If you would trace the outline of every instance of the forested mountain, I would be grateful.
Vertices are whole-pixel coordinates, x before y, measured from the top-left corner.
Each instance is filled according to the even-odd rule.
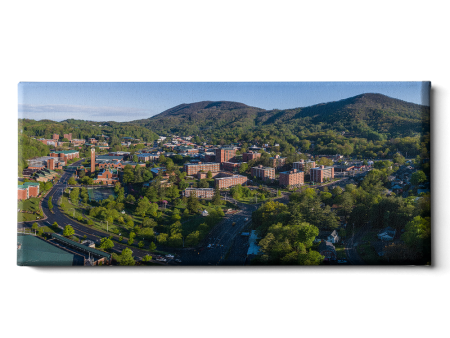
[[[203,131],[213,135],[215,131],[228,132],[234,130],[238,131],[247,128],[262,128],[274,124],[282,128],[288,126],[304,126],[311,131],[315,131],[313,125],[328,125],[328,129],[353,133],[370,132],[381,134],[387,134],[391,137],[402,137],[425,132],[429,129],[429,107],[415,104],[392,98],[379,94],[372,94],[368,93],[334,102],[324,103],[308,107],[283,110],[266,110],[254,107],[250,107],[242,103],[221,101],[217,102],[206,101],[176,106],[148,119],[130,122],[143,125],[159,133],[177,133],[183,135],[191,135]]]
[[[133,121],[131,123],[142,125],[160,134],[173,133],[188,135],[197,134],[203,131],[208,131],[225,128],[226,129],[245,128],[254,127],[255,120],[258,112],[263,112],[263,109],[248,106],[242,103],[223,101],[214,102],[210,101],[196,102],[198,103],[184,104],[176,106],[148,119]]]

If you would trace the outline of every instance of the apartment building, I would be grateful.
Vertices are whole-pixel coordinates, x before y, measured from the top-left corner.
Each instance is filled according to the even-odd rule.
[[[159,154],[155,153],[142,153],[137,155],[138,157],[138,161],[141,162],[154,161],[160,158]]]
[[[72,133],[68,133],[70,134],[64,134],[64,138],[65,138],[70,141],[72,140]]]
[[[215,162],[216,156],[214,152],[205,152],[204,157],[205,162]]]
[[[251,168],[251,175],[258,178],[262,180],[274,180],[275,178],[275,169],[271,167],[264,167],[261,165],[259,165],[259,166]]]
[[[297,169],[299,171],[303,171],[306,173],[304,174],[309,174],[311,168],[315,168],[316,166],[316,165],[315,161],[309,161],[301,160],[298,162],[294,162],[293,165],[293,169]]]
[[[41,170],[45,168],[52,170],[58,169],[62,169],[65,164],[66,164],[64,158],[55,157],[51,156],[45,156],[43,157],[38,157],[27,160],[28,164],[28,168],[26,169],[35,170]]]
[[[215,150],[215,161],[218,163],[227,162],[231,162],[235,159],[236,153],[236,149],[229,147],[227,148],[219,148]]]
[[[326,179],[330,179],[334,178],[334,167],[326,167],[322,165],[323,166],[312,168],[310,170],[310,180],[314,182],[323,183],[325,178]]]
[[[289,171],[281,172],[279,175],[279,182],[280,186],[281,186],[288,187],[286,186],[295,187],[299,187],[303,185],[304,183],[304,172],[302,171],[297,171],[297,169],[293,169]]]
[[[213,198],[214,194],[214,189],[212,188],[188,188],[184,190],[183,194],[185,197],[189,197],[194,192],[197,198],[209,199]]]
[[[280,155],[276,155],[275,157],[270,157],[270,163],[272,167],[277,169],[280,168],[286,164],[286,157],[280,157]]]
[[[220,189],[231,187],[236,185],[240,185],[245,184],[248,180],[249,179],[245,176],[239,175],[234,175],[226,177],[216,178],[215,179],[215,185]]]
[[[231,171],[232,172],[236,170],[240,167],[241,164],[240,163],[228,162],[222,162],[222,169],[227,171]]]
[[[59,140],[59,135],[57,134],[53,134],[52,137],[53,140]]]
[[[220,171],[220,163],[208,162],[204,163],[200,162],[198,163],[188,163],[184,165],[184,169],[188,176],[189,175],[195,175],[199,172],[203,170],[205,172],[211,171],[212,172],[216,172]]]
[[[247,162],[251,160],[255,160],[261,157],[261,153],[253,152],[242,153],[243,158],[243,162]]]

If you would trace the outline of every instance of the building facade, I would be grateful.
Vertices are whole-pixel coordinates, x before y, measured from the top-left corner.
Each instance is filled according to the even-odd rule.
[[[72,140],[72,133],[68,133],[70,134],[64,134],[64,138],[65,138],[70,141]]]
[[[277,169],[283,167],[286,163],[286,157],[281,157],[278,155],[274,156],[276,157],[271,157],[270,159],[270,163],[272,167]]]
[[[243,162],[248,162],[248,161],[257,159],[261,157],[261,153],[253,152],[242,153],[243,158]]]
[[[293,165],[293,169],[297,169],[299,171],[303,171],[307,174],[309,174],[311,168],[315,168],[315,161],[307,161],[301,160],[298,162],[294,162]]]
[[[213,198],[214,194],[214,189],[212,188],[188,188],[184,190],[183,195],[187,197],[189,197],[194,192],[197,198],[209,199]]]
[[[240,167],[240,163],[228,162],[222,162],[222,169],[227,171],[231,171],[231,172],[236,170]]]
[[[236,155],[236,149],[232,148],[219,148],[215,150],[215,159],[216,163],[228,162],[232,162],[234,159]]]
[[[286,186],[295,187],[299,187],[303,185],[304,183],[304,172],[302,171],[297,171],[297,169],[292,169],[291,171],[281,172],[279,178],[279,183],[281,186],[288,187]]]
[[[239,175],[234,175],[226,177],[216,178],[215,179],[215,184],[217,188],[217,185],[219,189],[222,189],[230,187],[237,185],[241,185],[246,183],[249,179],[245,176]]]
[[[334,168],[332,167],[326,167],[322,165],[322,166],[310,169],[310,180],[314,182],[323,183],[325,179],[326,180],[329,180],[334,178]]]
[[[251,168],[251,175],[254,177],[256,177],[262,180],[274,180],[275,178],[275,169],[271,167],[264,167],[261,165],[259,165],[259,166]]]
[[[23,184],[18,186],[18,200],[23,200],[27,199],[31,197],[37,197],[39,194],[39,189],[40,187],[39,183],[35,182],[26,182]]]
[[[189,175],[195,175],[201,171],[203,170],[203,171],[207,173],[209,171],[213,172],[217,172],[220,171],[220,163],[208,162],[204,163],[201,162],[197,163],[188,163],[184,165],[184,169],[188,176]]]

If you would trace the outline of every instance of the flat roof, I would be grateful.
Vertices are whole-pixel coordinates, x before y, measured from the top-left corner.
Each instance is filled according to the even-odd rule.
[[[246,176],[240,175],[232,175],[232,176],[217,178],[214,179],[217,180],[230,179],[233,178],[243,177],[247,178]]]
[[[105,257],[109,260],[111,258],[111,254],[95,249],[68,239],[60,235],[53,233],[50,235],[55,239],[64,243],[72,246],[79,250],[80,250],[91,253],[91,254],[103,257]]]
[[[215,164],[220,165],[220,163],[212,162],[204,162],[200,163],[187,163],[183,165],[191,166],[206,165],[211,164]]]
[[[252,167],[252,169],[255,168],[255,169],[268,170],[276,170],[274,168],[270,167]]]

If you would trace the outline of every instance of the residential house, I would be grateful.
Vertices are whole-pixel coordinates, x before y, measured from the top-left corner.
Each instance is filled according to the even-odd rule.
[[[380,240],[385,241],[393,241],[395,237],[396,231],[396,230],[391,227],[386,227],[386,228],[380,231],[377,236]]]

